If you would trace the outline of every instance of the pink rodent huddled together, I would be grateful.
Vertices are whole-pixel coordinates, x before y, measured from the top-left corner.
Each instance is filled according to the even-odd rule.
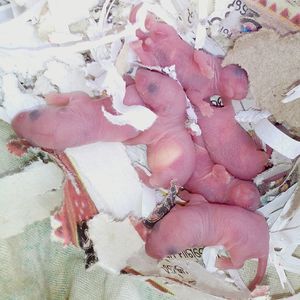
[[[222,59],[211,55],[202,50],[197,50],[182,40],[171,26],[155,20],[153,16],[148,16],[145,25],[148,32],[137,31],[138,40],[130,44],[144,65],[165,67],[175,65],[178,82],[164,74],[146,69],[140,68],[131,84],[127,85],[124,104],[129,105],[137,104],[146,106],[157,115],[157,119],[150,128],[142,132],[129,125],[116,125],[107,120],[103,113],[102,107],[112,114],[117,114],[112,105],[111,97],[93,99],[83,92],[76,92],[65,94],[51,94],[46,97],[48,106],[20,113],[12,120],[12,125],[17,134],[26,139],[33,145],[62,151],[66,148],[99,141],[117,141],[132,145],[147,144],[147,156],[151,177],[139,172],[143,181],[148,185],[155,188],[161,187],[168,188],[172,180],[187,190],[179,195],[188,202],[185,206],[177,205],[145,235],[145,250],[151,256],[160,259],[167,255],[177,253],[189,247],[223,245],[231,257],[222,257],[217,260],[217,267],[224,269],[241,268],[247,259],[256,257],[259,261],[257,274],[249,288],[253,289],[262,279],[266,270],[269,247],[269,232],[265,218],[254,211],[259,207],[260,194],[252,179],[264,169],[268,160],[268,156],[239,125],[235,120],[231,99],[240,100],[246,96],[248,89],[247,73],[237,66],[232,65],[222,68]],[[185,125],[186,117],[186,95],[191,101],[197,114],[202,136],[192,136]],[[209,102],[209,96],[220,95],[224,102],[224,107],[212,107]]]

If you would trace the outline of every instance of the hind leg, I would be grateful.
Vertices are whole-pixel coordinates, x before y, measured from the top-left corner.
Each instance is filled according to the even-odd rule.
[[[237,260],[239,261],[234,260],[233,261],[231,257],[218,257],[216,261],[216,266],[217,268],[222,270],[233,269],[239,269],[243,266],[244,262]]]
[[[246,250],[243,246],[244,242],[243,239],[238,239],[238,235],[234,235],[237,239],[238,242],[233,245],[230,249],[227,249],[228,253],[229,253],[230,257],[223,257],[217,258],[216,265],[217,268],[224,269],[237,269],[241,268],[244,264],[244,263],[247,258],[245,254],[247,254],[247,248]]]

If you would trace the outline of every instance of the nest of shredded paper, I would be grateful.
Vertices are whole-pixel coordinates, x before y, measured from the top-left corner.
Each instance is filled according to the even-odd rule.
[[[134,122],[134,113],[127,114],[121,104],[125,92],[122,76],[125,72],[133,75],[139,63],[128,43],[135,39],[135,30],[143,27],[147,10],[154,13],[158,18],[175,27],[182,38],[196,48],[202,48],[216,55],[225,55],[236,38],[244,32],[254,31],[262,27],[260,21],[262,17],[241,1],[162,0],[144,1],[137,23],[133,25],[128,22],[128,17],[133,4],[140,1],[113,0],[107,1],[89,0],[85,1],[49,0],[0,1],[0,105],[0,118],[9,123],[18,111],[44,104],[43,96],[52,91],[65,92],[80,90],[97,97],[103,92],[113,96],[115,107],[125,115],[119,122],[145,126]],[[177,255],[168,257],[153,266],[153,260],[136,251],[142,246],[127,216],[131,212],[139,216],[147,216],[162,197],[161,193],[142,187],[133,171],[131,163],[135,162],[146,165],[145,147],[116,145],[108,149],[102,146],[86,145],[79,150],[69,148],[63,155],[43,154],[63,168],[67,179],[65,186],[65,203],[52,219],[55,233],[66,243],[71,242],[81,246],[87,253],[87,267],[96,262],[111,271],[135,274],[162,290],[180,296],[183,290],[195,291],[237,299],[247,294],[246,285],[256,269],[255,261],[248,261],[242,270],[223,273],[214,269],[214,262],[218,252],[223,250],[216,247],[187,250]],[[270,250],[268,271],[262,284],[271,287],[256,290],[252,296],[261,295],[267,298],[271,295],[278,297],[294,294],[300,291],[300,196],[297,188],[299,179],[297,167],[298,160],[284,155],[278,148],[273,153],[270,163],[271,167],[254,179],[262,195],[260,212],[266,217],[270,230]],[[238,120],[245,129],[254,134],[257,124],[271,120],[269,112],[260,110],[250,93],[246,99],[234,104]],[[123,173],[117,174],[126,181],[115,188],[114,195],[102,185],[97,186],[123,167]],[[116,159],[115,165],[107,165],[95,159],[108,151],[112,152]],[[31,149],[30,155],[40,160],[42,151]],[[74,231],[66,232],[66,222],[76,224]],[[121,206],[116,202],[112,208],[109,203],[120,197],[125,204]],[[86,221],[99,211],[102,212],[88,222]],[[130,247],[126,250],[123,243],[130,243]],[[71,215],[70,210],[78,212],[77,216]],[[190,111],[189,115],[192,121],[194,116]],[[90,205],[83,210],[87,201]],[[73,209],[76,201],[77,210]],[[82,204],[82,210],[77,207]]]

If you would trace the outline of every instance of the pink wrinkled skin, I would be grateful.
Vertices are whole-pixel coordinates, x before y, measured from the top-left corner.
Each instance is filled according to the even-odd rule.
[[[127,85],[124,105],[144,105],[156,113],[157,119],[150,128],[142,132],[128,125],[121,126],[113,124],[105,118],[102,108],[115,115],[111,98],[93,99],[83,92],[47,95],[48,106],[20,113],[13,119],[12,126],[18,135],[28,140],[31,144],[61,151],[68,148],[98,141],[117,141],[132,145],[147,144],[147,156],[151,177],[138,170],[140,177],[148,186],[169,188],[171,180],[175,180],[178,185],[193,193],[184,192],[181,196],[190,203],[185,206],[176,206],[164,218],[154,225],[153,230],[146,230],[140,223],[134,224],[145,240],[146,251],[151,257],[159,258],[182,251],[190,247],[224,245],[231,258],[220,257],[215,265],[221,269],[236,269],[241,267],[247,259],[258,258],[259,263],[256,277],[250,285],[251,290],[263,279],[267,264],[269,236],[268,227],[264,217],[248,210],[256,210],[259,205],[259,193],[256,187],[250,180],[263,170],[268,160],[268,155],[259,149],[247,132],[243,130],[235,120],[231,99],[244,99],[248,90],[248,81],[245,71],[233,65],[222,68],[222,60],[203,51],[196,51],[179,37],[174,29],[166,24],[157,22],[150,16],[145,20],[148,33],[136,32],[139,40],[132,43],[132,47],[136,52],[143,64],[165,66],[176,65],[176,72],[180,83],[163,74],[139,68],[134,81],[128,75],[125,79]],[[194,105],[203,136],[193,138],[185,127],[186,115],[186,94]],[[208,101],[211,95],[220,95],[226,105],[222,108],[212,107]],[[135,20],[136,7],[131,16],[131,21]]]
[[[211,55],[201,50],[196,50],[190,45],[181,39],[174,28],[164,23],[155,21],[154,17],[149,15],[146,20],[145,26],[149,32],[145,33],[139,30],[137,32],[138,41],[133,42],[131,45],[134,50],[143,64],[151,66],[159,66],[164,67],[174,65],[176,66],[176,72],[179,80],[186,91],[192,90],[199,93],[198,99],[191,99],[194,105],[201,105],[202,100],[213,95],[220,95],[223,100],[242,99],[247,95],[248,87],[248,82],[246,72],[237,66],[232,65],[222,68],[222,59]]]
[[[166,24],[155,21],[152,16],[148,16],[145,26],[150,31],[146,33],[139,31],[137,33],[139,40],[132,43],[132,47],[143,64],[165,66],[175,65],[178,79],[182,85],[192,103],[197,107],[198,112],[199,122],[207,149],[212,159],[215,163],[223,165],[232,175],[241,179],[248,180],[253,178],[262,171],[267,163],[268,157],[264,152],[258,150],[256,144],[234,119],[234,115],[230,100],[235,99],[243,99],[247,94],[248,88],[248,84],[246,72],[237,66],[233,65],[229,65],[224,68],[221,67],[221,58],[215,57],[203,51],[195,50],[180,38],[174,28]],[[225,103],[226,108],[212,108],[208,102],[209,97],[215,95],[220,95]]]
[[[249,287],[252,290],[262,280],[266,270],[269,247],[269,233],[267,224],[264,217],[258,214],[236,206],[231,206],[219,204],[213,204],[209,203],[200,195],[183,192],[181,196],[183,199],[191,201],[185,206],[177,206],[168,213],[164,218],[154,225],[153,230],[147,234],[145,248],[148,255],[155,258],[160,259],[168,255],[178,253],[188,248],[203,246],[210,246],[223,245],[230,257],[221,257],[217,259],[216,266],[220,269],[236,269],[241,268],[246,260],[253,258],[258,258],[258,267],[256,276]]]
[[[125,142],[128,144],[144,144],[148,145],[147,152],[148,163],[150,167],[152,174],[146,183],[154,187],[162,187],[169,188],[171,180],[175,179],[177,184],[183,186],[191,175],[195,167],[195,150],[192,138],[185,127],[186,113],[186,102],[184,92],[179,84],[168,76],[156,72],[140,69],[136,72],[136,87],[139,94],[145,105],[158,115],[157,119],[151,127],[132,139]]]
[[[209,202],[213,202],[227,204],[236,205],[251,210],[255,210],[259,207],[260,201],[260,195],[258,189],[252,182],[240,180],[235,178],[221,165],[213,163],[205,147],[202,136],[194,137],[196,149],[196,166],[192,175],[184,186],[189,192],[203,195]]]
[[[200,126],[207,151],[214,162],[222,165],[234,176],[241,179],[248,180],[253,179],[255,176],[263,171],[268,161],[268,154],[258,149],[257,145],[247,132],[235,121],[234,116],[235,114],[232,105],[228,104],[221,108],[217,107],[211,107],[212,111],[212,115],[208,116],[204,116],[197,110],[198,122]]]
[[[58,150],[63,150],[68,147],[72,147],[94,142],[99,141],[123,141],[138,135],[139,131],[129,125],[120,126],[112,124],[103,114],[102,107],[110,113],[115,114],[110,98],[98,99],[93,99],[83,92],[74,92],[65,94],[50,94],[45,98],[49,105],[32,110],[19,113],[12,121],[12,127],[19,136],[25,138],[33,145],[37,145],[41,147]],[[129,98],[133,101],[139,101],[133,99],[138,97],[134,86],[129,86],[126,91],[125,99]]]

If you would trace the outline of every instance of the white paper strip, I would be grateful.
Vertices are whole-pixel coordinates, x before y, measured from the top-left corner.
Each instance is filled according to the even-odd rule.
[[[100,215],[95,216],[92,220],[88,222],[89,230],[89,235],[93,242],[95,250],[99,258],[98,264],[105,269],[111,272],[118,274],[122,268],[127,267],[127,260],[137,252],[140,248],[144,246],[144,243],[130,222],[127,217],[124,221],[118,222],[113,220],[108,216],[102,213],[98,214]]]
[[[7,21],[13,18],[13,14],[12,12],[11,5],[9,4],[5,5],[4,5],[0,7],[0,23]]]
[[[152,125],[156,119],[156,114],[147,108],[143,106],[139,105],[135,105],[129,106],[123,104],[123,100],[125,95],[126,90],[126,86],[125,82],[122,77],[118,72],[115,66],[111,62],[107,61],[103,61],[102,66],[106,73],[102,83],[102,88],[106,90],[108,94],[112,96],[113,106],[122,115],[113,115],[109,113],[103,109],[104,114],[107,119],[111,122],[115,124],[121,125],[128,124],[133,126],[139,130],[143,130],[147,129],[152,126]]]
[[[71,160],[83,183],[96,206],[99,211],[103,211],[121,220],[130,213],[140,217],[142,214],[142,199],[143,193],[141,183],[127,155],[125,146],[121,143],[98,142],[93,144],[72,148],[68,148],[65,152]]]
[[[62,193],[60,189],[62,185],[64,177],[63,173],[60,168],[53,163],[45,164],[39,161],[33,163],[23,171],[0,179],[0,238],[6,238],[13,236],[22,232],[26,226],[49,217],[52,211],[61,205],[62,197]]]
[[[296,199],[295,198],[295,194],[298,187],[298,184],[295,184],[294,186],[290,188],[292,192],[293,190],[294,192],[290,195],[289,199],[285,205],[278,218],[272,226],[271,229],[271,231],[277,231],[283,229],[289,222],[292,219],[296,212],[296,210],[294,209],[291,209],[293,208],[298,200]],[[287,216],[287,212],[291,210],[293,211],[289,213],[289,216]]]
[[[293,139],[288,136],[281,131],[277,128],[267,119],[263,119],[257,123],[254,127],[255,132],[259,138],[273,149],[277,151],[288,158],[293,159],[300,155],[300,142]]]
[[[287,93],[286,92],[286,97],[281,101],[284,103],[288,103],[293,101],[297,99],[300,99],[300,84],[294,88]]]
[[[261,213],[266,217],[267,217],[273,212],[283,207],[293,194],[294,193],[296,188],[297,188],[297,185],[295,184],[286,191],[282,193],[269,203],[262,207],[257,210]]]
[[[280,263],[285,270],[290,272],[295,273],[300,275],[300,259],[292,256],[289,256],[288,259],[284,256],[282,256],[280,262]]]
[[[267,111],[263,111],[252,109],[244,111],[242,111],[238,112],[235,117],[236,121],[238,122],[257,123],[262,120],[268,118],[271,114],[271,113]]]
[[[296,228],[291,228],[270,233],[270,237],[272,240],[272,245],[276,246],[274,247],[283,248],[287,246],[285,245],[295,244],[299,244],[300,246],[300,236],[299,231],[300,233],[300,227],[294,227]]]

